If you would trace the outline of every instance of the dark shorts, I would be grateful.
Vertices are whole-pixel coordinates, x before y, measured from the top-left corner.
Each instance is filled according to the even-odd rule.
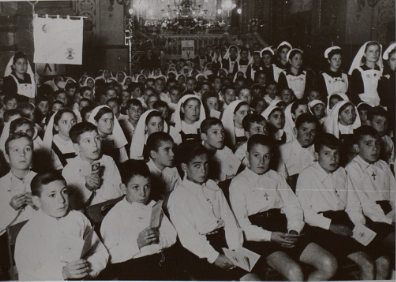
[[[244,246],[246,248],[261,255],[261,259],[264,259],[270,255],[275,252],[283,252],[285,253],[295,260],[299,260],[302,252],[303,252],[307,245],[311,243],[311,242],[306,235],[299,237],[297,242],[293,248],[283,248],[280,244],[272,242],[264,241],[245,241]],[[249,216],[249,219],[252,224],[263,228],[263,229],[275,232],[282,232],[287,233],[287,219],[285,215],[280,213],[280,209],[271,209],[271,210],[253,215]]]

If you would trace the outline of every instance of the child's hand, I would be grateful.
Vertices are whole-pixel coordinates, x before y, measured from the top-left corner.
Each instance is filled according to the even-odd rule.
[[[155,228],[148,227],[143,230],[140,233],[137,239],[137,241],[139,248],[141,248],[147,245],[149,245],[160,242],[159,241],[159,231]]]
[[[223,254],[219,254],[218,258],[215,260],[214,264],[219,267],[225,269],[230,269],[235,267],[231,261]]]
[[[101,180],[99,176],[99,174],[92,174],[90,175],[85,177],[86,183],[86,187],[91,191],[96,189],[100,187],[100,184]]]
[[[90,266],[88,262],[84,259],[80,259],[80,260],[73,261],[65,265],[62,270],[62,274],[65,280],[66,279],[82,279],[88,276],[90,270]]]
[[[344,225],[339,224],[335,224],[331,223],[329,229],[329,230],[338,235],[345,236],[349,237],[353,235],[353,234],[352,230],[348,227]]]
[[[10,202],[11,207],[15,209],[15,210],[19,210],[21,207],[25,205],[26,198],[25,194],[21,194],[13,196]]]
[[[297,238],[291,237],[289,237],[287,233],[279,232],[272,232],[271,237],[271,242],[274,242],[279,244],[283,247],[288,248],[292,248],[297,240]]]

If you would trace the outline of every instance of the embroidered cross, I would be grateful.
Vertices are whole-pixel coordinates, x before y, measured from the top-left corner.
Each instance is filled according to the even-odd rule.
[[[376,174],[373,172],[371,176],[373,177],[373,180],[375,180]]]
[[[266,193],[265,192],[264,196],[268,202],[268,198],[270,196]]]

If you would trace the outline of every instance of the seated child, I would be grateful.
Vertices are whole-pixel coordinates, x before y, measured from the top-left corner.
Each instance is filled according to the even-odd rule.
[[[315,242],[336,256],[339,261],[345,261],[345,257],[355,262],[360,267],[360,276],[362,280],[369,279],[374,279],[374,268],[372,259],[375,259],[382,255],[374,249],[378,249],[378,245],[374,240],[366,247],[351,238],[355,225],[363,225],[366,223],[362,211],[359,200],[355,190],[351,185],[346,172],[344,168],[339,167],[340,153],[340,141],[333,135],[325,133],[319,136],[315,143],[315,152],[318,162],[316,162],[304,170],[300,175],[297,182],[297,195],[303,209],[305,221],[309,224],[308,230]],[[378,259],[376,263],[377,273],[377,278],[386,279],[389,265],[386,267],[387,258],[383,257]]]
[[[182,257],[190,262],[185,265],[194,278],[200,280],[233,280],[237,279],[254,280],[259,279],[253,274],[236,268],[224,254],[222,248],[236,249],[243,244],[243,236],[241,231],[222,191],[213,180],[206,180],[209,172],[209,163],[207,151],[203,145],[193,142],[181,144],[180,149],[178,168],[184,173],[183,180],[170,195],[168,206],[171,220],[178,234],[181,244],[193,255]]]
[[[258,114],[261,114],[268,106],[268,105],[263,98],[253,98],[252,103],[252,108],[251,106],[252,111]]]
[[[55,101],[51,104],[50,108],[50,112],[53,113],[54,113],[66,107],[65,106],[61,101]]]
[[[80,88],[81,97],[84,98],[88,99],[93,102],[94,100],[94,94],[93,90],[89,87],[87,86]]]
[[[15,259],[20,281],[49,280],[73,280],[94,279],[106,266],[109,255],[94,230],[91,239],[88,235],[92,228],[88,219],[80,211],[69,210],[69,198],[65,180],[59,172],[50,171],[35,176],[31,183],[32,198],[33,202],[39,209],[24,226],[17,237],[15,249]],[[81,253],[83,240],[90,240],[91,249],[81,257],[75,255]]]
[[[233,85],[225,85],[223,88],[222,92],[223,104],[223,108],[221,109],[225,110],[228,106],[230,104],[234,101],[236,100],[236,91]]]
[[[213,180],[217,182],[225,181],[227,179],[233,178],[236,174],[241,163],[235,156],[230,148],[224,145],[225,137],[225,131],[222,123],[219,119],[215,118],[206,118],[201,124],[201,137],[204,146],[207,150],[209,155],[209,165],[211,169],[209,173],[208,178]]]
[[[367,121],[367,117],[368,113],[373,107],[370,105],[364,102],[362,102],[357,105],[357,108],[361,122],[361,125],[368,125],[370,126]]]
[[[5,154],[5,143],[7,140],[9,136],[10,130],[10,125],[12,121],[22,117],[21,116],[20,111],[16,109],[10,109],[12,110],[7,110],[4,114],[4,118],[2,126],[2,130],[0,138],[0,150],[3,155]]]
[[[37,134],[40,138],[43,138],[44,132],[43,128],[39,125],[36,123],[35,114],[35,107],[33,104],[29,103],[19,103],[17,108],[20,112],[22,117],[23,117],[29,120],[33,123],[35,128],[36,128]]]
[[[199,128],[201,123],[205,118],[205,111],[203,105],[201,101],[196,95],[192,94],[187,94],[182,97],[179,101],[177,107],[175,111],[175,125],[170,128],[170,134],[176,144],[178,145],[184,142],[192,140],[199,142],[200,140],[200,135]]]
[[[129,160],[124,165],[122,172],[122,182],[121,187],[126,196],[111,209],[103,220],[101,227],[101,233],[104,243],[110,254],[111,268],[116,275],[118,280],[171,280],[175,279],[174,273],[180,271],[174,264],[171,255],[168,255],[169,249],[175,244],[177,236],[176,231],[166,215],[162,215],[160,220],[159,226],[154,227],[150,226],[150,219],[152,208],[156,203],[151,196],[152,186],[151,188],[150,172],[146,164],[142,161],[137,161]]]
[[[161,101],[158,101],[153,104],[153,108],[157,110],[161,113],[161,116],[164,121],[164,122],[168,124],[168,128],[169,128],[170,118],[170,110],[168,105],[166,102],[159,100]]]
[[[293,140],[290,133],[286,133],[283,129],[285,124],[285,117],[284,113],[281,108],[278,107],[274,105],[269,105],[266,109],[261,115],[266,119],[268,126],[268,136],[274,140],[279,144],[283,144],[292,140]]]
[[[169,92],[170,96],[170,100],[168,103],[169,108],[171,113],[171,117],[170,119],[171,123],[174,123],[174,113],[176,109],[178,103],[181,97],[181,94],[180,89],[178,86],[174,86],[170,88]]]
[[[353,159],[345,168],[348,174],[348,177],[357,193],[359,197],[364,214],[367,218],[367,226],[377,233],[377,237],[383,240],[384,244],[391,247],[394,251],[395,241],[395,228],[393,224],[395,223],[395,178],[387,163],[379,158],[380,154],[380,136],[376,130],[367,126],[363,126],[355,130],[354,134],[356,146],[359,152],[358,156]]]
[[[120,189],[121,177],[117,167],[113,159],[109,156],[102,154],[100,137],[95,126],[90,123],[83,122],[73,126],[69,133],[70,138],[77,153],[76,157],[68,161],[68,163],[64,168],[62,173],[67,182],[69,188],[70,204],[72,208],[79,210],[87,206],[99,203],[122,196],[122,192]]]
[[[285,120],[284,131],[291,136],[292,140],[296,139],[295,138],[294,130],[295,126],[295,122],[299,115],[303,114],[308,112],[308,103],[306,100],[302,99],[303,100],[297,100],[286,107],[284,113],[285,111]]]
[[[139,100],[135,99],[131,99],[127,101],[126,110],[126,114],[127,112],[128,119],[122,120],[120,121],[120,125],[127,139],[129,144],[131,144],[137,124],[143,112],[144,112],[142,104]]]
[[[9,134],[22,133],[27,135],[31,138],[32,138],[34,146],[34,153],[38,153],[42,150],[43,143],[42,139],[38,136],[38,131],[33,122],[23,117],[21,117],[14,120],[10,123],[9,132]]]
[[[149,168],[153,185],[156,184],[160,189],[159,193],[165,196],[167,196],[173,191],[175,187],[181,180],[178,172],[176,167],[174,167],[174,161],[175,157],[173,149],[174,148],[174,144],[173,140],[169,134],[165,132],[154,132],[148,137],[146,145],[150,160],[147,164]]]
[[[249,114],[244,117],[242,124],[245,132],[245,136],[248,138],[256,134],[268,135],[267,123],[265,119],[262,115],[255,113],[253,114]],[[239,146],[235,152],[235,156],[241,161],[244,166],[248,166],[248,161],[246,157],[247,149],[247,141],[246,141]]]
[[[287,106],[292,103],[296,100],[296,98],[292,89],[288,88],[285,88],[281,90],[280,94],[281,100],[285,102]]]
[[[250,113],[250,107],[246,101],[237,100],[233,102],[224,110],[222,118],[222,122],[224,126],[226,136],[225,137],[225,144],[230,148],[234,150],[236,148],[243,142],[247,141],[243,127],[242,123],[243,119],[246,115]]]
[[[4,119],[4,115],[5,111],[13,109],[16,109],[18,104],[17,98],[13,95],[5,95],[5,96],[3,99],[3,107],[1,108],[1,112],[0,116],[2,120]]]
[[[220,103],[218,94],[215,92],[211,91],[206,93],[202,95],[202,101],[205,111],[206,118],[207,117],[214,117],[220,119],[222,114],[219,110],[219,103]]]
[[[317,118],[320,124],[324,124],[323,123],[326,117],[326,111],[325,113],[326,106],[324,102],[320,100],[313,100],[308,103],[308,109],[311,114]]]
[[[41,96],[36,99],[35,118],[36,123],[38,123],[43,129],[44,127],[45,117],[46,117],[49,111],[49,108],[50,102],[49,98],[45,96]]]
[[[340,101],[332,108],[331,112],[326,119],[324,123],[323,130],[324,132],[332,134],[337,138],[339,138],[342,143],[347,135],[352,135],[356,128],[360,127],[361,123],[360,120],[359,115],[355,106],[351,102],[347,101]]]
[[[295,191],[298,176],[304,169],[312,164],[315,160],[315,156],[314,141],[318,131],[319,124],[317,119],[309,113],[304,113],[297,118],[295,125],[294,131],[296,139],[280,146],[280,160],[278,165],[277,172],[286,179],[292,190]]]
[[[317,89],[313,88],[309,89],[308,88],[305,92],[306,100],[309,102],[316,100],[322,100],[322,96],[321,92]]]
[[[251,91],[249,87],[243,86],[245,87],[240,88],[238,92],[237,91],[237,96],[239,100],[247,102],[249,106],[251,106],[252,98]]]
[[[327,107],[326,112],[328,117],[329,116],[335,104],[336,104],[341,101],[349,101],[349,99],[347,95],[343,93],[338,93],[336,94],[332,94],[328,96],[327,97]]]
[[[279,96],[278,97],[278,92],[277,83],[275,82],[270,82],[270,83],[266,85],[265,90],[266,90],[266,94],[264,96],[264,100],[265,100],[267,104],[271,104],[272,102],[277,100],[281,100]]]
[[[128,116],[124,114],[121,113],[121,103],[120,99],[116,98],[112,98],[108,100],[107,100],[106,104],[113,112],[114,116],[119,122],[122,120],[128,119]]]
[[[381,149],[380,158],[389,164],[393,166],[395,159],[394,148],[394,144],[391,138],[387,135],[388,131],[388,112],[381,107],[375,107],[368,111],[367,118],[367,124],[373,128],[377,130],[380,135],[381,139]]]
[[[278,272],[286,279],[290,281],[305,281],[301,266],[296,262],[300,261],[312,266],[316,269],[308,274],[307,280],[321,281],[328,280],[336,273],[337,263],[334,257],[328,252],[309,240],[306,236],[299,236],[304,227],[303,212],[297,198],[284,179],[277,173],[270,169],[270,165],[274,141],[263,135],[253,135],[248,141],[248,150],[247,157],[250,165],[232,180],[230,187],[230,200],[232,208],[239,224],[244,232],[246,240],[243,246],[261,255],[261,259]]]
[[[54,100],[54,101],[58,101],[62,102],[65,106],[68,106],[68,98],[66,92],[63,90],[58,90],[53,94]]]

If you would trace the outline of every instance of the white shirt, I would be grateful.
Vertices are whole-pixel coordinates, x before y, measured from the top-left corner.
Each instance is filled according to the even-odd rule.
[[[60,138],[58,133],[53,138],[53,142],[58,148],[61,152],[63,154],[72,153],[76,153],[75,149],[71,140],[66,141]],[[64,168],[57,154],[52,150],[52,160],[53,166],[56,170],[60,170]],[[66,159],[67,163],[70,159]]]
[[[314,151],[314,144],[304,149],[296,139],[285,144],[281,145],[279,149],[281,154],[281,158],[277,169],[278,173],[287,179],[290,176],[301,173],[305,168],[309,166],[315,161]]]
[[[70,160],[63,170],[62,174],[66,181],[70,192],[69,196],[70,200],[70,205],[75,209],[79,210],[83,208],[85,203],[91,196],[93,192],[91,191],[85,186],[86,182],[85,178],[86,172],[90,173],[91,164],[86,161],[82,160],[80,156],[78,156]],[[123,194],[120,188],[121,178],[119,171],[113,159],[107,155],[103,155],[98,161],[103,171],[101,178],[101,186],[96,190],[95,195],[90,205],[92,205],[120,197]]]
[[[236,175],[236,171],[234,174],[228,173],[227,166],[228,166],[228,162],[233,162],[229,164],[233,167],[238,167],[239,169],[240,163],[240,162],[238,158],[237,159],[231,149],[224,145],[223,149],[216,150],[216,152],[214,156],[213,156],[211,160],[213,163],[211,169],[211,170],[215,170],[215,171],[217,175],[214,175],[215,179],[213,180],[218,181],[223,181],[235,175]]]
[[[268,105],[270,104],[274,101],[281,101],[281,99],[277,96],[276,95],[274,99],[273,99],[268,95],[270,94],[266,94],[263,98]]]
[[[105,217],[101,226],[101,233],[104,243],[110,254],[111,263],[120,263],[133,258],[137,258],[158,253],[163,249],[170,248],[176,241],[177,233],[173,226],[165,215],[162,216],[159,231],[160,235],[158,244],[153,244],[145,246],[139,249],[137,239],[141,231],[149,226],[149,222],[145,219],[150,219],[152,207],[157,202],[151,201],[147,206],[136,202],[130,203],[124,198],[111,209]]]
[[[15,253],[15,259],[20,281],[27,281],[64,280],[62,273],[62,269],[68,262],[62,261],[67,253],[64,248],[60,247],[61,243],[68,239],[73,240],[84,239],[84,235],[90,230],[91,225],[88,219],[80,212],[71,210],[66,216],[59,219],[50,216],[39,210],[25,225],[21,230],[16,240]],[[89,276],[92,278],[96,277],[107,265],[109,255],[106,249],[99,239],[95,232],[92,239],[92,248],[89,252],[89,256],[87,260],[90,264],[90,271]]]
[[[169,93],[168,92],[166,93],[162,92],[159,96],[160,100],[163,101],[168,104],[170,101],[171,103],[171,98]]]
[[[296,196],[291,189],[284,178],[280,176],[277,172],[270,170],[260,176],[247,168],[236,176],[232,181],[230,185],[230,199],[231,205],[239,224],[243,230],[247,240],[252,241],[270,241],[272,232],[255,225],[252,225],[248,217],[249,216],[272,209],[280,209],[282,213],[286,215],[287,219],[287,227],[288,231],[293,230],[299,232],[304,228],[303,212]]]
[[[161,171],[156,165],[152,159],[150,159],[150,160],[147,164],[149,168],[151,175],[157,178],[158,178],[164,182],[166,186],[166,192],[168,193],[172,192],[179,182],[181,182],[181,179],[178,172],[176,167],[166,167]]]
[[[317,162],[302,171],[298,178],[296,189],[296,193],[304,212],[304,216],[305,220],[309,225],[322,228],[328,230],[331,223],[331,219],[325,217],[319,212],[332,211],[341,211],[345,210],[354,224],[365,224],[365,219],[362,213],[359,199],[348,178],[345,169],[340,167],[332,173],[327,173]]]
[[[382,145],[381,150],[384,150],[383,154],[381,151],[381,155],[385,156],[386,158],[385,162],[386,161],[389,164],[394,164],[395,155],[394,152],[394,144],[392,140],[388,135],[383,135],[385,136],[381,137],[381,141]]]
[[[248,160],[246,156],[247,154],[247,142],[245,142],[241,144],[235,152],[235,156],[241,161],[244,166],[248,166],[249,161]]]
[[[219,228],[224,227],[227,244],[230,249],[236,249],[242,245],[243,241],[242,231],[238,227],[236,220],[221,189],[212,180],[208,180],[205,184],[201,185],[191,182],[185,178],[174,190],[170,195],[168,206],[172,223],[176,229],[182,245],[191,252],[201,258],[206,258],[209,263],[213,263],[217,258],[219,254],[210,244],[205,235],[210,232]]]
[[[126,120],[120,120],[119,122],[122,129],[128,142],[131,143],[132,141],[135,129],[135,127],[130,123],[129,119],[124,119]]]
[[[389,217],[385,215],[380,205],[376,204],[376,201],[380,201],[385,200],[390,202],[393,212],[395,209],[395,179],[387,163],[383,160],[379,160],[371,165],[365,161],[358,155],[345,167],[349,178],[354,188],[357,192],[359,198],[365,215],[375,222],[382,222],[390,224],[394,221],[394,215]]]
[[[4,234],[8,225],[16,218],[12,225],[29,219],[33,215],[35,211],[32,207],[28,205],[24,207],[20,210],[15,210],[10,204],[12,198],[17,195],[26,193],[31,191],[30,183],[36,174],[35,172],[31,171],[21,180],[14,176],[11,171],[8,174],[0,178],[0,235]]]

